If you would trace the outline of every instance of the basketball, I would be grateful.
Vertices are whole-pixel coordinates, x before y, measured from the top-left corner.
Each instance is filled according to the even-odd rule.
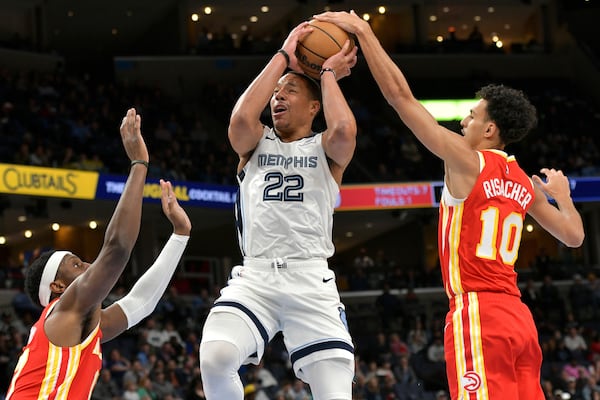
[[[296,55],[298,62],[304,73],[315,79],[319,80],[323,62],[330,57],[340,51],[346,40],[351,40],[351,50],[354,45],[354,39],[345,31],[336,25],[332,23],[315,20],[312,20],[308,23],[313,27],[313,31],[307,35],[297,44]]]

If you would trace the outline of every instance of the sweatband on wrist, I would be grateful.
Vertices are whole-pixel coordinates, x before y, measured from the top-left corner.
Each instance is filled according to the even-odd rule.
[[[286,61],[286,67],[289,67],[290,62],[290,58],[287,52],[282,48],[277,51],[277,53],[279,53],[283,55]]]
[[[127,295],[116,302],[121,308],[127,318],[128,324],[128,329],[135,325],[153,312],[169,283],[189,240],[189,236],[180,235],[173,233],[167,242],[151,267],[141,276]]]
[[[149,162],[144,160],[132,160],[130,164],[130,166],[134,166],[136,164],[143,164],[147,169],[149,166]]]
[[[73,253],[66,251],[55,251],[49,258],[44,267],[38,291],[38,296],[40,303],[42,307],[46,307],[49,303],[52,292],[51,293],[50,285],[56,278],[57,272],[60,264],[64,257]]]
[[[321,76],[326,72],[331,72],[336,80],[337,80],[337,76],[335,70],[331,68],[325,67],[327,68],[322,68],[320,71],[320,76]]]

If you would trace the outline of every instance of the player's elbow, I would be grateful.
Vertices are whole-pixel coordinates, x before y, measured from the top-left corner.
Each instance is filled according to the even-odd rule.
[[[583,230],[584,229],[582,229],[575,232],[572,232],[569,236],[568,240],[564,241],[565,245],[572,248],[576,248],[580,247],[583,243],[585,238],[585,234]]]
[[[331,127],[331,131],[334,137],[341,137],[348,138],[355,137],[357,132],[356,122],[352,119],[340,119],[335,122]]]
[[[106,236],[103,244],[102,251],[103,255],[108,259],[113,260],[109,264],[115,263],[113,264],[125,263],[129,260],[132,250],[135,244],[135,240],[122,240],[118,237]]]
[[[251,118],[249,114],[242,111],[239,111],[232,114],[229,121],[228,132],[229,137],[236,132],[242,131],[247,128],[250,124],[249,122]]]
[[[581,246],[585,238],[585,233],[582,225],[576,224],[578,226],[566,225],[562,232],[558,237],[565,246],[572,248],[577,248]]]

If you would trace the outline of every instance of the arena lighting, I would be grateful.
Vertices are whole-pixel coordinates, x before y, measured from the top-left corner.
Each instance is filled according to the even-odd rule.
[[[531,224],[527,224],[526,227],[526,231],[529,232],[533,232],[534,228],[535,227]]]
[[[432,114],[437,121],[446,121],[461,120],[468,115],[470,111],[478,101],[477,99],[450,99],[448,100],[420,100],[421,104]]]

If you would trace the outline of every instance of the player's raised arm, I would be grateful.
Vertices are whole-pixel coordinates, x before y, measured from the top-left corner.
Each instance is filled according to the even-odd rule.
[[[260,121],[260,115],[267,105],[277,82],[287,67],[297,71],[301,71],[296,58],[295,53],[297,42],[312,29],[307,22],[303,22],[293,29],[286,39],[282,47],[269,61],[259,74],[247,88],[236,102],[231,115],[228,130],[228,137],[235,152],[242,158],[246,157],[256,146],[263,131],[263,126]]]
[[[327,128],[323,138],[323,144],[326,154],[336,164],[331,167],[332,173],[337,182],[341,184],[342,173],[352,159],[356,145],[357,128],[355,118],[338,84],[338,80],[349,75],[356,62],[357,47],[350,48],[350,41],[346,41],[339,52],[325,61],[322,68],[321,83],[323,110]]]
[[[190,236],[191,226],[190,220],[184,209],[180,206],[174,193],[171,182],[160,180],[161,192],[161,201],[163,212],[172,224],[173,228],[173,233],[152,265],[139,279],[128,294],[102,312],[101,325],[104,342],[110,340],[125,330],[134,326],[153,312],[169,283],[183,254]]]
[[[61,297],[58,310],[69,309],[84,314],[100,304],[110,292],[127,264],[139,233],[141,221],[143,190],[147,174],[149,157],[147,148],[141,133],[141,118],[133,108],[128,110],[126,115],[123,119],[120,128],[121,139],[128,157],[131,162],[130,171],[123,191],[105,232],[104,241],[98,256],[85,272],[66,289]]]
[[[434,154],[456,168],[466,169],[470,172],[476,172],[478,168],[478,159],[475,152],[457,135],[438,124],[434,117],[428,112],[414,96],[402,72],[383,48],[368,23],[351,11],[350,13],[344,12],[327,12],[314,16],[319,20],[335,23],[341,28],[355,35],[372,74],[386,100],[395,110],[406,125],[425,146]]]

